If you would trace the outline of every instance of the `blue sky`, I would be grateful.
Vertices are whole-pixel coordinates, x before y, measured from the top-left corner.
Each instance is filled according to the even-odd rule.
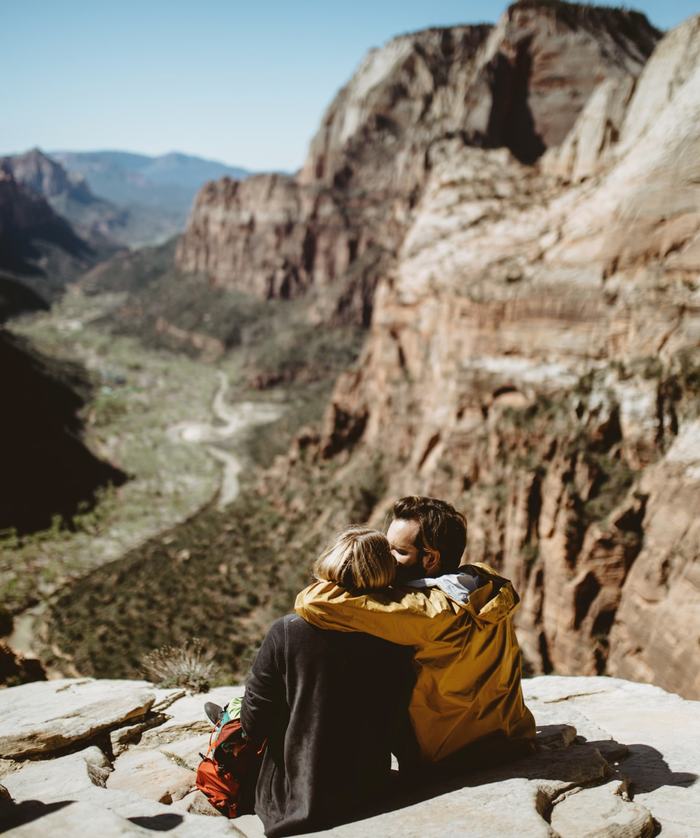
[[[327,104],[352,73],[366,51],[397,34],[434,25],[494,21],[506,6],[479,0],[293,0],[123,0],[119,3],[82,0],[0,0],[2,23],[0,30],[0,154],[20,151],[37,145],[47,150],[119,149],[154,154],[177,150],[255,169],[297,169]],[[631,6],[642,11],[660,28],[670,28],[700,10],[700,0],[644,0]]]

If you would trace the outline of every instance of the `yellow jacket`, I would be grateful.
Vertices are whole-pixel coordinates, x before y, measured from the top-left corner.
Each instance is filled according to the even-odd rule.
[[[369,594],[354,594],[329,582],[316,582],[297,596],[295,611],[308,622],[323,629],[364,632],[398,644],[413,646],[417,677],[409,708],[409,713],[422,755],[427,761],[436,762],[481,737],[500,731],[512,739],[529,739],[535,736],[535,722],[522,697],[520,651],[510,617],[520,601],[511,584],[486,564],[475,563],[459,569],[477,573],[483,584],[470,594],[466,602],[458,602],[436,587],[419,590],[400,588]]]

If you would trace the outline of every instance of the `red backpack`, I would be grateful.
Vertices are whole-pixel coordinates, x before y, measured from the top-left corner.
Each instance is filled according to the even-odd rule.
[[[244,738],[239,718],[232,719],[226,711],[211,735],[207,755],[203,755],[196,774],[196,787],[203,792],[213,806],[228,818],[233,818],[253,812],[255,788],[266,743],[258,745]]]

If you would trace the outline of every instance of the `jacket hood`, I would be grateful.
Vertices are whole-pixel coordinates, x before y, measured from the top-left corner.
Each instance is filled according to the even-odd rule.
[[[405,583],[400,587],[416,589],[438,588],[451,599],[474,613],[477,618],[486,622],[494,623],[503,620],[512,615],[519,602],[519,598],[515,592],[510,581],[498,575],[494,569],[483,563],[474,563],[460,568],[460,572],[432,578],[424,578]]]

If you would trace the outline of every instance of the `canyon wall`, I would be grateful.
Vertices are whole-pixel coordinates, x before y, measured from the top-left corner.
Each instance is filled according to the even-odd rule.
[[[304,164],[297,176],[259,175],[242,182],[225,179],[207,185],[200,193],[176,256],[179,268],[208,276],[211,283],[254,293],[265,298],[295,296],[312,291],[318,301],[316,316],[325,323],[340,319],[369,324],[376,283],[396,256],[429,178],[429,156],[433,145],[452,135],[472,147],[508,147],[518,159],[531,163],[547,148],[563,141],[599,80],[605,79],[619,86],[632,86],[659,36],[642,15],[630,12],[520,3],[510,8],[498,24],[431,29],[397,37],[381,48],[370,51],[349,83],[341,89],[325,113]]]
[[[75,363],[57,361],[37,352],[28,341],[0,328],[0,365],[3,375],[3,388],[9,396],[4,400],[1,426],[5,443],[0,481],[0,530],[23,535],[51,527],[57,517],[69,522],[72,517],[92,507],[97,494],[108,485],[119,486],[128,478],[123,471],[96,457],[83,441],[85,420],[80,411],[92,395],[92,385],[86,373]]]
[[[431,148],[431,174],[393,268],[379,283],[370,335],[358,368],[338,383],[320,447],[322,455],[348,456],[336,442],[343,428],[362,428],[348,443],[355,458],[366,448],[381,451],[391,476],[387,497],[417,491],[448,497],[470,512],[469,559],[491,561],[512,578],[524,596],[518,622],[527,660],[536,671],[608,673],[655,682],[693,697],[700,696],[700,678],[688,663],[696,653],[700,626],[699,532],[694,513],[700,503],[700,299],[698,292],[700,232],[700,106],[699,17],[666,36],[647,64],[619,121],[619,140],[602,146],[588,178],[552,177],[551,158],[538,167],[523,167],[508,150],[477,149],[454,138]]]
[[[212,284],[249,291],[266,298],[314,294],[314,315],[322,326],[346,317],[369,326],[366,344],[358,365],[340,377],[320,432],[305,430],[269,484],[315,474],[337,487],[363,462],[382,472],[368,514],[379,524],[393,496],[423,492],[448,498],[469,514],[469,559],[490,561],[513,579],[524,598],[517,620],[527,664],[534,672],[613,674],[657,683],[690,697],[700,697],[700,677],[687,663],[696,655],[700,624],[699,533],[693,514],[700,501],[700,300],[698,286],[700,267],[700,18],[694,17],[662,38],[639,14],[558,3],[523,2],[510,7],[495,27],[457,27],[402,36],[370,54],[331,105],[296,177],[268,176],[211,184],[202,191],[177,253],[180,268],[201,271]]]
[[[4,161],[0,161],[0,270],[14,274],[42,278],[35,283],[38,291],[48,298],[65,284],[65,278],[84,269],[94,262],[94,254],[86,241],[79,237],[67,221],[55,213],[47,201],[32,190],[23,186],[14,176],[11,167]]]

